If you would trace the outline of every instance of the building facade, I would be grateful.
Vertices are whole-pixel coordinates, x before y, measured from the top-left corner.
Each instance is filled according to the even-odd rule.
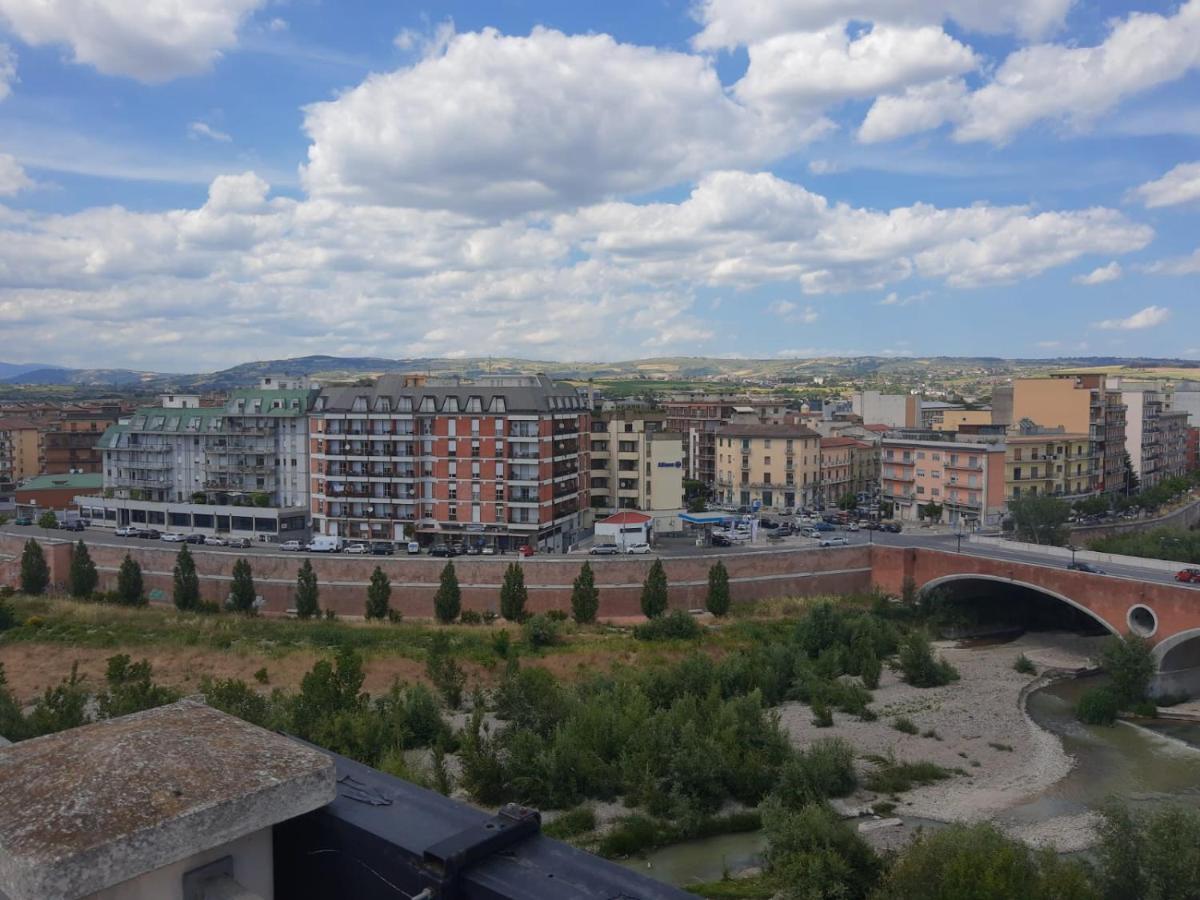
[[[316,400],[311,419],[311,509],[314,531],[329,535],[399,541],[414,535],[425,543],[472,541],[505,550],[527,545],[549,550],[567,549],[583,536],[590,524],[589,484],[591,416],[587,401],[571,385],[540,376],[494,376],[473,381],[387,374],[371,386],[325,389]]]
[[[1098,461],[1094,454],[1090,437],[1086,434],[1052,433],[1009,434],[1005,441],[1005,498],[1010,500],[1026,496],[1053,496],[1069,501],[1077,500],[1096,492],[1098,481]]]
[[[678,511],[683,505],[684,452],[681,434],[664,430],[666,415],[663,411],[627,409],[593,414],[591,422],[590,461],[590,504],[598,515],[608,515],[622,510],[661,511]]]
[[[40,474],[45,461],[43,432],[37,424],[29,420],[13,418],[2,418],[0,422],[0,484],[14,484]]]
[[[932,503],[940,508],[939,520],[967,528],[999,524],[1005,508],[1005,446],[1001,444],[979,444],[949,441],[915,441],[887,438],[882,443],[881,500],[893,504],[895,518],[917,522]]]
[[[121,407],[114,404],[99,407],[70,409],[64,410],[58,420],[50,423],[44,432],[44,473],[53,475],[102,473],[103,468],[103,455],[98,445],[100,437],[109,426],[116,424],[121,416]]]
[[[731,423],[722,427],[716,435],[717,494],[719,502],[730,506],[778,510],[815,506],[819,495],[821,463],[820,434],[804,426],[787,424],[743,424]]]
[[[780,398],[687,392],[668,396],[661,402],[666,414],[666,430],[679,433],[682,437],[685,456],[685,477],[701,482],[712,489],[716,483],[716,434],[721,427],[738,415],[750,417],[764,424],[783,423],[789,414],[787,402]]]

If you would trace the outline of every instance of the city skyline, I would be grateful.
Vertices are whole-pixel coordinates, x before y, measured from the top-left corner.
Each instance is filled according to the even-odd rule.
[[[729,0],[614,5],[600,12],[544,3],[445,3],[402,11],[365,3],[338,7],[221,0],[197,17],[163,7],[130,14],[108,0],[81,17],[64,4],[0,0],[0,317],[8,362],[202,372],[269,356],[495,356],[602,361],[678,355],[760,358],[864,355],[1200,357],[1200,246],[1200,52],[1200,0],[1169,7],[1026,0],[989,9],[969,2],[764,3],[753,16]]]

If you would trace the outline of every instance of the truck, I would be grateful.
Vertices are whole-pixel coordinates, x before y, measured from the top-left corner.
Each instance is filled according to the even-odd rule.
[[[341,539],[335,536],[318,535],[313,537],[305,549],[310,552],[323,552],[336,553],[340,551],[342,544]]]

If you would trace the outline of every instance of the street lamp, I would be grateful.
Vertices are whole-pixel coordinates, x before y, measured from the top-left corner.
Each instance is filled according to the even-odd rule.
[[[1076,560],[1075,555],[1078,549],[1075,545],[1069,543],[1066,547],[1071,553],[1071,565],[1074,566]]]

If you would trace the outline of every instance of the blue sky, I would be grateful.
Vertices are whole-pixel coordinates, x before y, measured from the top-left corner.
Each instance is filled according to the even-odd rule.
[[[801,356],[859,354],[1200,356],[1200,3],[1136,5],[1080,0],[731,0],[590,4],[537,2],[331,3],[318,0],[167,0],[142,8],[122,0],[0,0],[0,360],[193,371],[216,369],[249,359],[320,353],[367,355],[506,355],[567,359],[623,359],[661,355]]]

